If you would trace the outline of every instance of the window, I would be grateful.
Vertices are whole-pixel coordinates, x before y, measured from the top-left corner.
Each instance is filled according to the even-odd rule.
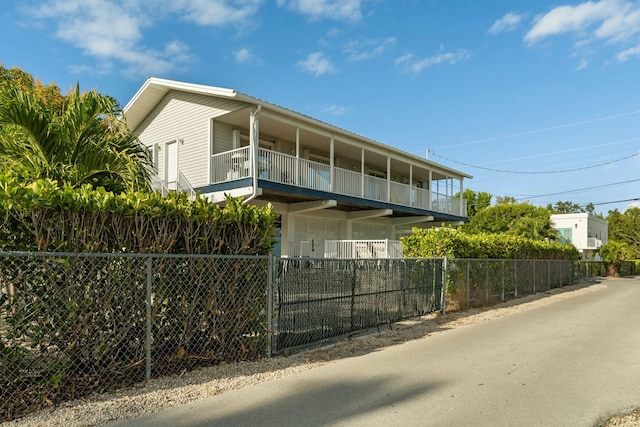
[[[561,237],[560,239],[561,243],[572,243],[572,234],[573,230],[570,228],[565,228],[563,229],[558,229],[559,233],[560,233]]]

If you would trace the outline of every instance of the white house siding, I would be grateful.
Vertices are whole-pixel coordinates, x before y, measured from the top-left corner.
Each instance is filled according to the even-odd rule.
[[[134,131],[144,145],[151,147],[158,143],[161,149],[160,154],[159,175],[163,177],[164,144],[175,140],[179,140],[178,149],[178,168],[194,187],[209,185],[210,128],[211,119],[239,109],[246,108],[246,104],[237,101],[204,96],[185,92],[170,91],[138,127]]]
[[[314,252],[310,255],[313,257],[324,257],[324,245],[326,240],[334,240],[341,239],[340,234],[340,220],[329,218],[315,217],[308,215],[294,215],[294,242],[313,242],[312,245]],[[290,247],[289,249],[297,252],[301,251],[301,247]],[[291,220],[291,214],[288,219]]]
[[[395,237],[392,233],[392,226],[383,219],[375,222],[369,221],[354,221],[352,225],[352,235],[349,239],[358,240],[372,240],[395,239]]]
[[[233,131],[234,129],[232,125],[214,120],[212,120],[212,130],[213,150],[212,154],[216,154],[225,152],[230,151],[234,149],[233,143]]]

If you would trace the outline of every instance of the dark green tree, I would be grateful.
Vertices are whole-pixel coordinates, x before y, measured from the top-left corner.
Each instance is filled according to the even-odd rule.
[[[554,214],[578,213],[582,213],[587,212],[586,208],[582,207],[578,204],[570,201],[558,201],[554,205],[548,204],[547,209]],[[593,204],[591,204],[591,208],[593,209]]]
[[[606,244],[599,249],[599,251],[602,257],[607,264],[607,276],[615,276],[619,274],[621,262],[627,260],[637,257],[637,254],[633,256],[633,250],[628,243],[616,240],[609,240]]]
[[[622,244],[626,247],[626,253],[627,259],[640,259],[640,207],[629,207],[623,213],[617,210],[609,211],[607,218],[608,224],[608,240],[618,242]]]
[[[517,203],[515,198],[512,196],[497,196],[496,199],[496,205],[507,204],[513,204]]]
[[[542,207],[537,207],[528,203],[510,203],[491,206],[477,213],[462,229],[469,233],[501,233],[522,236],[542,240],[548,239],[554,240],[558,237],[557,232],[551,225],[550,216],[550,212],[546,209]]]
[[[480,211],[490,206],[491,204],[492,195],[487,192],[476,192],[471,189],[465,189],[462,194],[463,198],[467,204],[467,216],[470,218],[476,215]],[[459,198],[459,192],[454,196]]]

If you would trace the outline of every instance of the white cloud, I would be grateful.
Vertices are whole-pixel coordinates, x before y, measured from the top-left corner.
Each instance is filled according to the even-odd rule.
[[[263,0],[133,0],[126,1],[110,0],[47,0],[37,7],[28,9],[27,13],[35,20],[34,25],[38,25],[44,22],[52,22],[55,27],[55,37],[82,51],[86,55],[93,58],[94,64],[90,66],[76,65],[71,68],[76,72],[91,70],[101,73],[111,69],[120,70],[126,75],[134,77],[163,74],[181,67],[192,60],[189,47],[180,40],[166,40],[155,46],[149,46],[145,39],[145,31],[154,25],[158,20],[171,16],[205,26],[239,25],[247,22],[256,14]]]
[[[233,57],[236,63],[243,64],[256,64],[261,62],[259,58],[253,53],[251,49],[247,48],[243,48],[233,52]]]
[[[339,70],[326,58],[322,52],[314,52],[308,56],[305,60],[298,62],[298,66],[304,71],[309,73],[315,76],[320,76],[329,73],[335,73]]]
[[[311,19],[325,19],[325,18],[337,20],[352,21],[356,22],[362,20],[361,4],[361,0],[277,0],[278,7],[285,7],[296,12],[307,16]]]
[[[616,59],[620,62],[625,62],[628,60],[633,57],[640,56],[640,45],[638,45],[627,49],[620,52],[616,55]]]
[[[395,65],[398,65],[409,61],[415,56],[411,53],[409,53],[397,58],[396,59],[394,62]]]
[[[447,63],[452,65],[468,59],[472,56],[466,49],[461,49],[455,52],[448,52],[440,53],[436,55],[419,60],[414,60],[414,54],[408,54],[396,59],[394,64],[398,65],[403,64],[404,70],[416,74],[417,74],[430,67]]]
[[[574,54],[579,51],[586,51],[591,55],[601,46],[615,46],[618,51],[614,56],[616,62],[625,62],[633,57],[640,56],[638,41],[640,33],[640,2],[627,0],[601,0],[597,1],[588,1],[575,5],[565,5],[556,7],[544,14],[537,17],[532,27],[524,37],[524,41],[531,46],[549,38],[565,34],[572,35],[577,41],[574,45]]]
[[[341,106],[334,105],[330,105],[322,109],[323,112],[333,115],[344,115],[349,109],[345,107]]]
[[[392,37],[381,39],[368,39],[351,41],[345,44],[344,51],[348,56],[350,61],[360,61],[369,60],[373,58],[378,57],[396,44],[396,39]]]
[[[583,58],[582,58],[576,67],[576,71],[579,71],[584,69],[589,65],[589,61],[587,59]]]
[[[222,26],[232,24],[240,24],[245,22],[255,15],[256,15],[263,1],[261,0],[179,0],[177,1],[172,1],[173,9],[182,14],[184,18],[197,24],[203,26]]]
[[[489,28],[488,32],[492,34],[497,34],[503,32],[507,32],[515,30],[522,21],[524,19],[524,15],[513,12],[507,12],[503,17],[499,19]]]
[[[565,33],[575,33],[584,38],[592,37],[613,42],[623,41],[640,32],[640,5],[624,0],[601,0],[599,1],[589,1],[572,6],[566,5],[557,7],[545,14],[538,17],[533,26],[525,36],[524,40],[531,45],[549,37]]]

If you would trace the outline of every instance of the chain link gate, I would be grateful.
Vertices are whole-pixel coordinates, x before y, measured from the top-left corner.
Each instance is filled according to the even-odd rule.
[[[274,333],[271,342],[271,351],[276,354],[286,349],[303,346],[313,343],[442,309],[443,259],[283,259],[276,260],[276,277],[272,294],[274,311],[271,327]]]

